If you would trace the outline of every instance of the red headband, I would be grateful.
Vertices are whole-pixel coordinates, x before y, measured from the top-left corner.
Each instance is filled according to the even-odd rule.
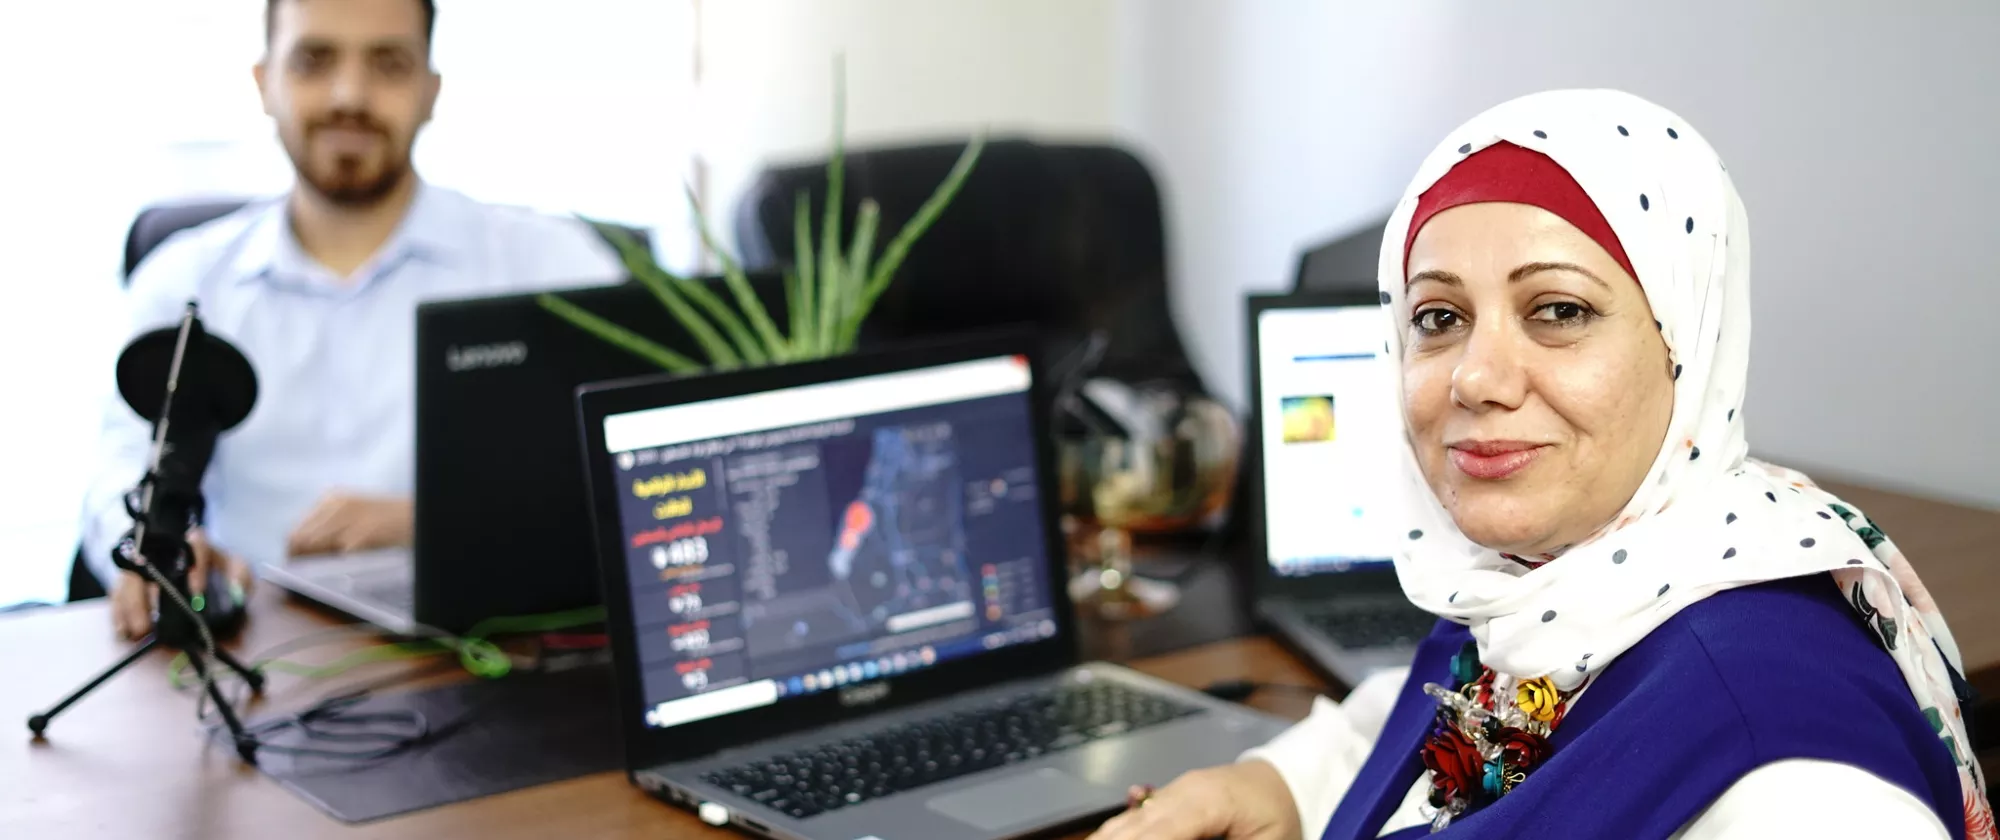
[[[1631,277],[1638,278],[1619,240],[1603,214],[1572,176],[1550,157],[1503,140],[1470,155],[1455,166],[1421,195],[1409,225],[1405,246],[1405,270],[1411,248],[1422,226],[1439,212],[1462,205],[1489,202],[1519,203],[1538,207],[1560,217],[1596,241]]]

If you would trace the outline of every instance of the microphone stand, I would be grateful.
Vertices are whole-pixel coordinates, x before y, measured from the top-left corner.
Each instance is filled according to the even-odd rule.
[[[211,657],[243,679],[255,693],[261,693],[265,681],[261,673],[244,665],[227,650],[214,646],[205,626],[196,617],[188,595],[186,571],[176,575],[160,575],[154,579],[161,587],[159,612],[154,631],[127,654],[46,711],[31,716],[27,724],[32,734],[40,738],[52,719],[133,663],[163,645],[185,653],[191,667],[204,684],[207,694],[216,705],[230,733],[238,754],[247,763],[255,764],[256,741],[244,729],[240,720],[214,680],[207,658]]]
[[[219,647],[193,602],[187,582],[193,553],[185,535],[203,504],[199,488],[200,468],[194,469],[191,481],[186,464],[167,460],[172,448],[167,442],[174,401],[189,344],[205,338],[193,301],[189,303],[180,325],[168,374],[163,407],[155,422],[154,439],[149,466],[137,489],[126,497],[126,507],[136,524],[112,551],[114,566],[144,575],[159,587],[155,630],[133,650],[46,711],[32,715],[27,724],[33,736],[40,739],[52,719],[142,657],[163,645],[184,653],[222,716],[238,754],[246,763],[255,764],[256,739],[249,735],[214,679],[210,657],[242,678],[255,695],[263,690],[264,676]],[[205,468],[206,455],[201,456],[199,467]]]

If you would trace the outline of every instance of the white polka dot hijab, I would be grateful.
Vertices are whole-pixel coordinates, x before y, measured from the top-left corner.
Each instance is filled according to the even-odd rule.
[[[1395,565],[1408,598],[1425,610],[1469,625],[1485,665],[1518,678],[1548,676],[1564,688],[1575,688],[1684,607],[1721,590],[1826,571],[1889,649],[1917,699],[1960,764],[1971,819],[1975,809],[1992,825],[1951,678],[1964,667],[1936,605],[1901,553],[1858,510],[1816,487],[1801,474],[1747,458],[1742,408],[1750,351],[1750,249],[1745,209],[1718,155],[1694,129],[1670,111],[1627,93],[1569,89],[1526,96],[1494,107],[1455,130],[1425,160],[1385,228],[1378,276],[1390,323],[1389,357],[1400,367],[1408,312],[1404,294],[1406,237],[1420,197],[1460,160],[1502,140],[1544,154],[1568,171],[1607,220],[1640,279],[1677,371],[1671,426],[1647,477],[1622,512],[1589,539],[1538,565],[1479,547],[1462,535],[1424,481],[1407,436],[1403,457],[1407,532],[1400,535]],[[1402,379],[1391,376],[1400,406]]]

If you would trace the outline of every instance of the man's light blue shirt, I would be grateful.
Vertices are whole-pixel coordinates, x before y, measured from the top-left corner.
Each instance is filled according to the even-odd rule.
[[[282,561],[289,533],[328,492],[409,497],[414,483],[415,310],[424,301],[614,283],[625,276],[614,252],[583,223],[521,209],[482,204],[456,192],[422,183],[396,233],[345,281],[306,255],[291,232],[283,197],[251,204],[236,213],[168,238],[134,271],[127,296],[127,338],[177,322],[190,298],[198,302],[205,327],[242,350],[257,373],[259,391],[254,409],[241,425],[221,435],[204,481],[206,533],[213,544],[254,564]],[[108,586],[115,576],[108,552],[131,526],[122,498],[146,470],[151,428],[118,398],[108,388],[103,435],[84,511],[83,546],[89,565]]]

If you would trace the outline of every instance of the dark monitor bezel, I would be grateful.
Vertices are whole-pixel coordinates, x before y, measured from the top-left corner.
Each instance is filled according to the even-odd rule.
[[[567,465],[561,473],[524,475],[504,491],[508,500],[498,511],[491,507],[496,490],[489,476],[468,476],[452,466],[480,451],[461,431],[464,423],[503,424],[511,437],[556,445],[574,459],[575,387],[593,382],[644,374],[658,367],[634,355],[626,366],[567,381],[557,389],[543,387],[545,359],[585,347],[608,358],[625,353],[543,309],[539,299],[548,292],[639,330],[666,328],[672,319],[643,284],[628,278],[620,282],[566,286],[542,291],[513,290],[421,301],[415,313],[415,387],[411,617],[421,625],[461,634],[487,619],[586,608],[601,603],[587,504],[577,505],[574,520],[567,513],[582,497],[576,483],[582,464]],[[497,366],[464,373],[448,372],[443,361],[451,347],[494,341],[493,324],[521,325],[532,322],[542,325],[517,337],[529,339],[529,354],[521,366]],[[517,517],[559,498],[565,503],[560,520],[540,521],[508,544],[516,549],[493,556],[467,550],[469,529],[486,529],[495,518]],[[753,271],[747,278],[762,301],[782,300],[782,277],[769,271]],[[669,350],[696,353],[692,335],[654,334]],[[544,411],[509,412],[530,398],[557,401]],[[452,379],[477,376],[484,383],[470,393]],[[712,289],[722,289],[723,277],[714,274],[693,279]],[[557,525],[577,528],[584,536],[557,535]]]
[[[730,747],[820,727],[963,692],[1005,680],[1061,671],[1079,662],[1076,620],[1066,589],[1066,560],[1060,531],[1054,451],[1048,428],[1050,400],[1033,331],[1009,329],[953,340],[924,342],[825,360],[690,377],[657,376],[580,387],[577,398],[600,574],[618,683],[617,715],[625,746],[628,773],[705,756]],[[871,682],[889,685],[888,693],[862,709],[844,705],[842,691],[783,698],[773,704],[662,729],[644,724],[645,703],[623,542],[610,453],[605,451],[604,419],[611,415],[753,393],[1002,356],[1026,357],[1031,371],[1029,398],[1051,604],[1057,631],[1052,637],[939,663],[932,667]]]

